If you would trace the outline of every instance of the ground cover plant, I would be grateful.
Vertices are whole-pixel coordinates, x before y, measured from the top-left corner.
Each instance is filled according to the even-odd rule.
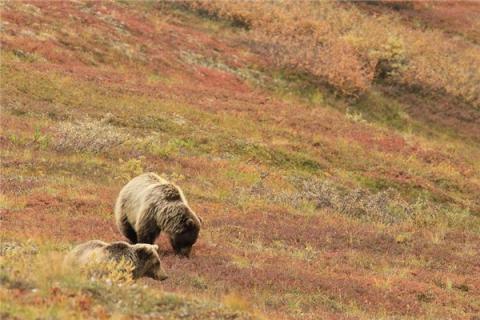
[[[1,2],[1,81],[0,310],[2,318],[64,318],[309,319],[436,318],[473,319],[480,313],[480,197],[480,134],[478,37],[470,14],[479,8],[474,3],[406,4],[387,1],[375,4],[335,2],[302,3],[302,11],[291,2],[72,2]],[[113,279],[94,279],[60,269],[62,257],[74,244],[92,239],[121,240],[113,219],[113,203],[121,187],[134,176],[151,170],[179,184],[205,224],[189,260],[175,257],[165,237],[159,239],[162,263],[170,278],[160,283],[148,280],[132,281],[117,273]],[[447,6],[467,22],[448,24]]]

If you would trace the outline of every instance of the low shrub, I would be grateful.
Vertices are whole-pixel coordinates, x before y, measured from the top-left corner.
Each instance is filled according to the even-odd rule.
[[[130,136],[126,133],[122,132],[117,128],[107,123],[106,119],[100,120],[95,120],[87,119],[87,120],[76,122],[77,123],[65,122],[61,123],[57,130],[55,145],[56,151],[85,151],[95,153],[99,153],[111,149],[124,143]]]
[[[294,191],[275,191],[266,186],[263,179],[253,186],[248,192],[243,192],[243,194],[248,193],[251,197],[255,197],[278,204],[290,206],[299,209],[305,208],[306,205],[311,204],[317,209],[328,209],[349,216],[388,224],[392,224],[412,219],[418,219],[418,215],[425,217],[431,217],[435,216],[435,209],[432,204],[428,203],[419,199],[414,203],[410,203],[404,200],[397,191],[391,188],[374,193],[361,188],[351,189],[347,189],[327,180],[322,181],[310,179],[297,178],[293,178],[292,182],[296,187]],[[237,195],[242,195],[242,191],[236,190]]]

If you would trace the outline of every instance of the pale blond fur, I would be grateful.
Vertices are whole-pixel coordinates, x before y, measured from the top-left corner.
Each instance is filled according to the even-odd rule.
[[[108,243],[98,240],[92,240],[78,245],[68,253],[64,260],[64,268],[81,268],[90,265],[90,266],[101,265],[112,261],[117,262],[123,260],[128,263],[130,263],[133,268],[132,274],[133,278],[137,278],[145,276],[153,278],[157,280],[163,280],[168,277],[160,264],[160,258],[158,254],[158,245],[138,244],[132,245],[122,241]]]
[[[192,210],[187,201],[182,190],[177,186],[172,183],[153,173],[146,173],[134,178],[124,186],[120,192],[115,205],[115,217],[117,225],[121,233],[127,237],[133,243],[141,242],[148,243],[153,243],[160,232],[164,232],[168,234],[176,251],[185,246],[191,246],[196,240],[201,224],[201,220],[196,213]]]

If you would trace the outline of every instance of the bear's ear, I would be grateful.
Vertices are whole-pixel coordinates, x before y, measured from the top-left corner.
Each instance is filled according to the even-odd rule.
[[[141,243],[139,244],[135,244],[134,247],[135,251],[138,253],[148,254],[153,252],[155,250],[155,246],[157,248],[159,247],[157,245],[153,245]]]
[[[142,244],[141,246],[136,246],[135,249],[135,253],[139,260],[140,259],[141,261],[145,261],[150,259],[155,256],[155,252],[156,252],[153,247],[153,245]]]

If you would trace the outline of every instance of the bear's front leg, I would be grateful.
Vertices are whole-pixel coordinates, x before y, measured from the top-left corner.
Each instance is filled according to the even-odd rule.
[[[154,244],[155,241],[160,232],[156,230],[149,230],[143,229],[137,233],[137,243],[141,243]]]
[[[157,225],[155,221],[156,220],[149,218],[151,219],[142,219],[144,220],[138,222],[136,227],[137,233],[137,243],[142,243],[153,244],[160,233],[160,229]]]

